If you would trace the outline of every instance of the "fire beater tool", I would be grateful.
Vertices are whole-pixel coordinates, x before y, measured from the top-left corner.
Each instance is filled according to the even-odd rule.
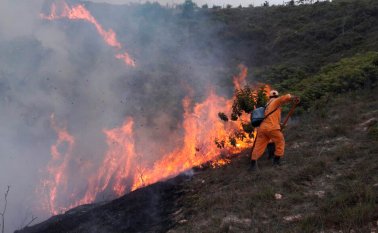
[[[288,114],[285,119],[281,125],[281,130],[283,130],[285,128],[288,121],[290,117],[291,117],[299,103],[299,99],[298,101],[295,101]]]

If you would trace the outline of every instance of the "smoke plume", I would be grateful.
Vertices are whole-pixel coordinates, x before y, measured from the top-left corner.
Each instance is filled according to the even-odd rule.
[[[226,76],[225,62],[227,58],[223,52],[222,46],[216,38],[221,26],[204,14],[193,12],[189,15],[183,13],[181,8],[168,9],[152,3],[116,6],[86,2],[70,1],[64,3],[71,7],[80,5],[86,8],[106,32],[113,30],[121,46],[109,46],[96,25],[83,19],[73,20],[66,16],[48,20],[45,16],[50,16],[52,4],[62,5],[62,1],[43,1],[1,0],[0,5],[0,106],[2,110],[0,137],[1,160],[0,165],[0,190],[6,190],[6,185],[11,185],[6,222],[7,233],[19,228],[33,216],[37,216],[40,221],[76,205],[94,201],[108,200],[142,186],[155,181],[156,170],[147,171],[162,165],[156,161],[172,158],[175,151],[185,157],[190,157],[183,149],[186,140],[204,140],[212,143],[215,138],[206,139],[197,135],[188,136],[191,130],[185,129],[185,122],[201,126],[199,122],[205,122],[208,129],[221,126],[207,120],[210,115],[216,116],[218,109],[225,111],[227,100],[218,96],[232,93],[232,78]],[[125,64],[123,57],[125,51],[135,62],[135,66]],[[189,150],[200,155],[202,149],[194,142]],[[215,150],[205,149],[206,156],[214,156]],[[199,162],[205,161],[210,157],[200,157]],[[209,95],[215,102],[208,102]],[[139,180],[139,187],[133,180]],[[185,164],[186,160],[176,160]]]

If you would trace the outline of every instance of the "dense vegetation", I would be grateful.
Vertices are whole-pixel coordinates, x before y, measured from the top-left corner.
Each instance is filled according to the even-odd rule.
[[[287,92],[293,92],[302,97],[302,106],[307,109],[322,99],[320,103],[324,103],[337,94],[343,93],[362,88],[372,88],[377,85],[378,75],[378,24],[378,2],[369,0],[355,1],[340,1],[320,2],[313,4],[263,7],[233,8],[213,11],[215,20],[222,21],[226,25],[220,33],[221,38],[229,45],[231,56],[235,63],[242,62],[252,68],[254,78],[260,82],[272,84],[280,91]]]
[[[270,6],[252,6],[247,7],[229,6],[225,8],[204,6],[196,6],[192,1],[187,0],[184,4],[175,8],[167,8],[156,3],[137,4],[114,9],[107,5],[87,5],[94,12],[110,12],[119,23],[114,29],[129,38],[138,50],[139,61],[145,63],[146,70],[136,72],[140,80],[157,80],[161,77],[168,82],[177,82],[177,75],[193,86],[198,86],[198,79],[202,79],[207,75],[206,79],[215,79],[218,90],[232,92],[231,75],[237,72],[238,65],[242,63],[250,69],[248,81],[272,84],[281,91],[304,95],[304,107],[307,109],[315,99],[337,93],[346,92],[356,88],[369,88],[376,85],[377,57],[373,52],[378,52],[378,2],[374,0],[342,0],[317,2],[313,1],[295,1],[286,5]],[[162,106],[168,106],[173,110],[178,104],[170,99],[168,94]],[[192,65],[204,68],[201,74],[189,72]],[[163,39],[158,30],[163,31],[168,38],[165,43],[154,45]],[[98,13],[99,19],[106,25],[112,23]],[[214,57],[224,62],[223,67],[218,67],[219,63],[214,62]],[[316,90],[307,90],[313,83],[317,83]],[[201,85],[200,93],[206,92],[207,85]],[[334,81],[340,82],[331,87],[327,84]],[[156,54],[165,56],[151,56],[151,49]],[[151,92],[151,102],[157,98]],[[133,32],[136,23],[139,31]],[[153,90],[159,95],[160,89]],[[188,61],[188,57],[198,61]],[[300,4],[302,3],[316,2],[312,4]],[[127,16],[133,16],[132,21]],[[179,93],[174,95],[184,95]]]
[[[249,66],[263,68],[281,66],[299,69],[306,73],[316,73],[324,65],[338,61],[342,58],[366,51],[377,51],[378,47],[377,41],[378,37],[378,2],[370,0],[359,0],[346,2],[340,1],[332,2],[321,2],[310,5],[261,7],[226,9],[214,12],[215,19],[224,22],[226,26],[219,34],[229,45],[231,56],[236,62],[243,61]]]

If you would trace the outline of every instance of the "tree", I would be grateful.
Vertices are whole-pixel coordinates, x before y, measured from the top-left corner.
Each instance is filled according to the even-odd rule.
[[[290,6],[295,6],[295,4],[294,0],[291,0],[287,2],[287,5]]]
[[[244,122],[239,118],[244,114],[250,114],[255,108],[265,106],[268,100],[267,92],[265,84],[254,90],[251,86],[246,85],[244,88],[236,90],[234,96],[230,119],[233,121],[237,121],[240,120],[242,130],[232,132],[229,137],[229,141],[231,145],[236,146],[236,140],[238,139],[242,141],[247,138],[253,138],[253,134],[254,130],[250,122]],[[218,116],[222,121],[226,122],[230,121],[229,120],[228,116],[224,113],[219,112]],[[215,141],[217,147],[222,148],[224,147],[225,143],[224,141],[219,141],[217,138]]]
[[[266,87],[264,86],[262,86],[258,89],[257,94],[256,102],[255,106],[256,108],[260,107],[264,107],[267,104],[268,100],[268,94],[266,90]]]
[[[268,1],[265,1],[263,4],[264,7],[269,7],[270,5]]]
[[[193,15],[194,11],[197,6],[192,0],[185,0],[185,1],[182,6],[183,10],[182,14],[186,17],[191,17]]]
[[[203,6],[202,4],[202,9],[208,9],[208,7],[209,9],[208,4],[204,4]]]

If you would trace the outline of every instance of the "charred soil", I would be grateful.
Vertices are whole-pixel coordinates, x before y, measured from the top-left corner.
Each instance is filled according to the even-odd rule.
[[[171,214],[175,211],[180,208],[180,198],[182,194],[182,188],[180,184],[188,177],[183,175],[164,182],[160,182],[135,191],[113,201],[107,203],[93,204],[80,206],[68,211],[64,214],[51,217],[49,220],[28,228],[15,232],[22,233],[69,233],[86,232],[90,233],[97,232],[115,232],[165,232],[172,227],[176,222],[172,221]]]

